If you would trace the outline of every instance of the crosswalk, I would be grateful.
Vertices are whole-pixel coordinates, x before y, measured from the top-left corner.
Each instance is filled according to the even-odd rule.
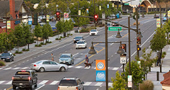
[[[0,70],[17,70],[30,69],[30,67],[1,67]],[[91,67],[77,66],[68,66],[69,69],[95,69],[97,68],[93,66]],[[108,70],[115,70],[116,71],[120,69],[120,67],[108,67]]]
[[[55,81],[45,80],[38,80],[38,85],[58,85],[60,81],[54,80]],[[84,84],[82,85],[87,86],[105,86],[106,83],[104,82],[84,82]],[[1,82],[0,80],[0,85],[11,85],[12,84],[12,80],[2,80]],[[108,85],[111,86],[112,86],[112,82],[109,82]]]

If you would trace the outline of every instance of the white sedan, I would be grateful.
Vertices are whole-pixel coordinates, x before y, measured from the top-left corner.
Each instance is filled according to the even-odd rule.
[[[87,43],[84,41],[78,41],[76,44],[76,49],[81,48],[87,48]]]
[[[97,35],[98,33],[99,32],[95,29],[92,29],[89,34],[92,35]]]

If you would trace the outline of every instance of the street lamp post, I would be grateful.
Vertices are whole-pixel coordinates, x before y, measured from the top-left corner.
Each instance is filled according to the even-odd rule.
[[[138,36],[138,16],[139,18],[138,13],[138,7],[136,7],[136,14],[137,12],[136,17],[136,27],[137,31],[136,32]],[[139,57],[139,50],[138,49],[139,45],[137,45],[136,49],[137,47],[137,57]]]

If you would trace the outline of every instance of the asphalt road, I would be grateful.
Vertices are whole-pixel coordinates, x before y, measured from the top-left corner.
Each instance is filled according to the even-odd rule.
[[[35,90],[49,90],[47,89],[55,90],[57,89],[57,85],[60,80],[64,77],[70,77],[75,76],[73,77],[78,77],[83,81],[85,82],[84,87],[85,85],[85,90],[105,90],[105,82],[96,82],[95,63],[94,59],[95,60],[104,60],[105,58],[105,44],[103,43],[95,43],[94,45],[95,49],[98,53],[94,55],[88,55],[89,48],[83,49],[75,49],[75,44],[73,44],[73,39],[72,41],[64,43],[62,45],[54,47],[49,47],[45,49],[44,50],[44,51],[26,58],[21,61],[17,62],[14,64],[9,65],[9,66],[4,68],[0,68],[0,90],[5,90],[3,89],[12,90],[11,83],[11,78],[18,69],[29,69],[30,64],[36,61],[44,59],[51,59],[50,55],[52,51],[54,55],[54,60],[58,62],[58,60],[59,56],[63,53],[72,53],[75,60],[75,61],[74,65],[69,66],[69,68],[67,72],[42,72],[44,73],[37,72],[38,76],[38,86]],[[142,46],[141,44],[142,49],[148,47],[150,43],[149,43],[152,38],[154,31],[156,28],[156,19],[154,19],[152,15],[147,15],[149,16],[145,16],[145,18],[140,18],[139,20],[140,24],[139,27],[141,31],[143,36],[142,41]],[[118,49],[120,44],[118,43],[109,43],[108,46],[108,53],[109,59],[108,63],[109,69],[109,76],[108,74],[109,80],[109,86],[111,86],[111,77],[115,77],[115,74],[118,69],[121,73],[122,71],[122,66],[120,63],[120,55],[116,53]],[[105,38],[105,34],[104,27],[100,27],[102,28],[98,28],[99,32],[97,36],[93,36],[85,35],[84,37],[87,43],[87,47],[91,47],[91,42],[104,42]],[[128,30],[124,30],[122,31],[121,32],[122,38],[117,38],[115,37],[117,33],[118,32],[113,31],[109,31],[108,34],[108,41],[110,42],[114,42],[125,41],[124,43],[128,46]],[[133,61],[136,54],[136,33],[133,31],[131,31],[131,53],[132,59]],[[84,68],[84,59],[86,54],[87,54],[91,63],[93,60],[92,68],[88,69],[89,68]],[[120,20],[117,21],[120,23],[127,26],[128,22],[127,18]],[[132,24],[136,21],[132,20],[131,18],[131,29],[137,27]],[[142,53],[142,51],[141,50],[140,53],[140,57]],[[127,59],[128,57],[128,52],[127,53]],[[128,47],[127,50],[128,51]]]

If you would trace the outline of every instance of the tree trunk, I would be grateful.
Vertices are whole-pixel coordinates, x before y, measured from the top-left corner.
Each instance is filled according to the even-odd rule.
[[[167,31],[167,45],[169,41],[169,33]]]
[[[63,37],[66,37],[66,32],[63,32]]]

